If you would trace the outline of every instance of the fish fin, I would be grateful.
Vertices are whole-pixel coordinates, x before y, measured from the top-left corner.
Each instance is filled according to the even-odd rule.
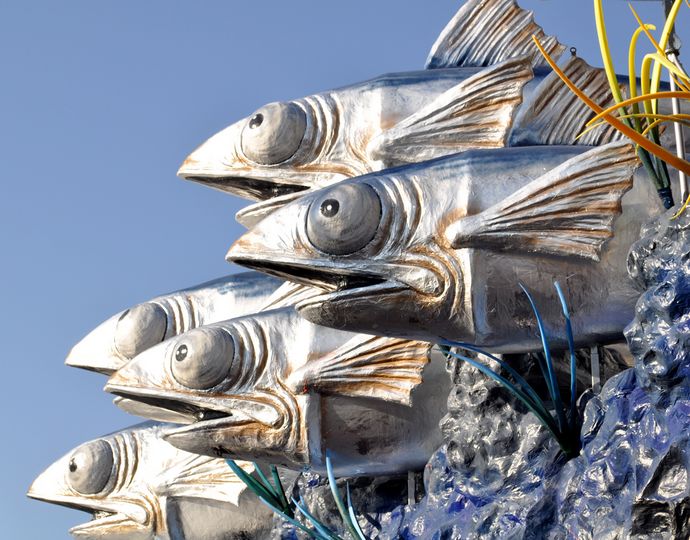
[[[586,133],[581,138],[577,138],[584,130],[588,121],[594,117],[594,112],[566,86],[553,70],[542,81],[516,117],[515,127],[511,136],[510,146],[525,145],[572,145],[576,144],[596,146],[620,140],[624,137],[614,128],[607,123]],[[606,74],[603,69],[595,68],[580,58],[572,56],[562,68],[566,75],[595,102],[604,108],[614,104]]]
[[[190,458],[169,469],[166,476],[171,482],[165,489],[166,496],[205,499],[229,502],[238,505],[240,497],[246,486],[232,471],[223,459],[209,457],[194,454],[190,454]],[[249,474],[254,473],[254,465],[248,462],[238,461],[238,465]]]
[[[480,213],[462,219],[451,224],[446,231],[446,238],[454,249],[472,247],[488,249],[543,253],[561,256],[576,256],[598,261],[603,244],[613,236],[613,221],[621,212],[621,199],[625,192],[632,187],[634,172],[639,163],[632,144],[617,142],[593,149],[569,160],[535,180],[499,203]]]
[[[541,27],[534,22],[532,12],[520,8],[514,0],[468,0],[458,11],[441,33],[432,47],[426,62],[425,69],[486,66],[496,64],[507,59],[527,55],[533,67],[542,67],[548,65],[532,41],[532,35],[536,37],[551,57],[556,58],[560,56],[565,48],[555,37],[545,35]]]
[[[354,338],[327,356],[313,360],[292,374],[288,380],[288,386],[299,392],[316,391],[320,393],[357,397],[370,397],[411,406],[411,393],[422,381],[422,372],[429,360],[431,343],[392,338],[362,335]]]
[[[482,70],[442,94],[423,108],[373,139],[369,151],[372,157],[397,164],[411,161],[418,161],[417,157],[421,154],[427,159],[461,151],[468,148],[488,147],[492,148],[504,146],[513,121],[513,113],[522,100],[522,90],[525,84],[534,77],[528,58],[515,58]]]

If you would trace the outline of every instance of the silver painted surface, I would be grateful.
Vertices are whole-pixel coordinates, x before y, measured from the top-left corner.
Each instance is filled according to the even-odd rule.
[[[189,426],[167,431],[166,441],[191,452],[245,459],[259,459],[297,469],[308,463],[317,471],[324,471],[325,450],[331,450],[337,475],[379,474],[421,469],[440,440],[438,422],[445,413],[449,379],[441,353],[430,354],[429,343],[348,333],[312,325],[289,307],[214,324],[191,331],[144,352],[112,375],[105,389],[120,396],[186,415]]]
[[[531,39],[535,34],[552,56],[559,57],[564,47],[534,24],[531,12],[521,9],[513,0],[471,0],[463,5],[434,43],[425,70],[384,75],[364,82],[286,102],[271,103],[216,134],[189,155],[178,171],[179,175],[246,198],[262,201],[239,212],[236,219],[249,227],[280,206],[302,195],[304,190],[321,187],[343,179],[406,163],[418,162],[468,149],[531,144],[601,144],[617,137],[609,127],[594,130],[581,139],[576,139],[592,114],[545,66]],[[563,68],[588,93],[607,105],[610,100],[605,74],[576,58]]]
[[[156,344],[198,326],[260,310],[281,284],[279,280],[256,273],[246,272],[227,276],[192,287],[157,297],[114,315],[97,327],[73,347],[65,361],[67,365],[94,371],[109,375],[139,353]]]
[[[165,442],[161,437],[166,425],[148,422],[84,443],[57,461],[36,478],[28,492],[29,497],[91,513],[92,520],[74,527],[69,532],[76,538],[82,540],[110,539],[149,540],[156,538],[163,540],[216,540],[246,537],[270,526],[270,512],[231,471],[224,460],[184,452]],[[241,462],[240,466],[251,475],[253,464]]]
[[[315,323],[340,329],[427,340],[444,338],[468,342],[497,351],[516,352],[541,348],[532,312],[518,285],[522,283],[533,294],[555,345],[564,346],[563,320],[553,281],[561,282],[573,316],[574,333],[580,346],[622,340],[622,329],[632,317],[637,291],[626,275],[626,257],[629,246],[637,238],[641,224],[660,211],[659,202],[642,170],[632,177],[637,161],[629,144],[613,143],[604,147],[530,147],[475,151],[349,180],[310,194],[278,210],[240,238],[227,253],[231,261],[324,290],[323,294],[297,303],[298,312]],[[375,236],[348,254],[329,254],[315,246],[306,227],[313,204],[323,207],[341,196],[342,189],[365,189],[377,191],[382,213]],[[349,232],[347,212],[330,217],[336,228]]]

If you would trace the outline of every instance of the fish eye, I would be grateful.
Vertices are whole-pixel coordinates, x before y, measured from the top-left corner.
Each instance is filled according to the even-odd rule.
[[[184,335],[173,347],[171,361],[171,372],[176,381],[185,387],[202,390],[212,388],[224,380],[230,371],[234,357],[234,343],[232,337],[222,330],[217,328],[207,327],[193,330]]]
[[[116,326],[114,341],[115,347],[120,354],[130,359],[147,349],[163,341],[167,327],[167,316],[162,307],[154,303],[144,303],[125,311],[120,317]]]
[[[306,131],[306,115],[302,108],[294,103],[273,103],[263,107],[250,118],[242,132],[241,141],[241,147],[243,152],[248,158],[256,163],[266,165],[274,165],[282,162],[292,157],[298,150]]]
[[[311,243],[322,252],[333,255],[344,255],[353,253],[365,247],[374,237],[378,229],[382,212],[380,199],[374,189],[366,184],[359,183],[337,186],[327,190],[323,195],[312,202],[307,217],[307,235]]]
[[[79,493],[89,495],[97,494],[104,490],[110,479],[113,470],[114,460],[113,450],[110,444],[103,440],[96,440],[83,445],[72,454],[69,460],[67,478],[70,486]]]
[[[249,123],[249,127],[250,129],[254,129],[262,125],[263,119],[263,114],[259,113],[257,113],[250,119]]]

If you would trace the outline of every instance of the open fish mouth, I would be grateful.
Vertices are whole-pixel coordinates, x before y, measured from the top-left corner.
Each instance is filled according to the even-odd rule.
[[[338,261],[337,266],[330,261],[314,259],[305,260],[282,257],[275,257],[269,260],[253,253],[239,253],[232,247],[227,258],[236,263],[252,269],[305,285],[323,289],[325,293],[312,296],[298,303],[296,308],[300,309],[326,303],[332,304],[357,298],[397,294],[415,291],[425,294],[435,294],[442,286],[441,278],[430,269],[402,264],[359,260]]]
[[[140,529],[141,525],[135,522],[127,516],[119,513],[112,513],[105,511],[94,511],[92,515],[92,520],[88,522],[75,526],[69,529],[69,533],[76,538],[98,538],[107,529]]]
[[[58,505],[91,514],[91,520],[73,527],[68,531],[73,537],[84,539],[100,538],[108,536],[108,530],[137,533],[148,529],[147,523],[149,519],[147,512],[142,508],[132,503],[122,503],[133,507],[132,510],[141,515],[130,516],[119,510],[117,502],[101,501],[72,496],[45,494],[30,490],[26,495],[33,499]]]
[[[203,184],[228,193],[247,199],[258,201],[264,201],[269,199],[291,195],[307,190],[312,186],[296,183],[281,182],[274,179],[263,179],[255,176],[233,175],[204,175],[191,173],[187,174],[179,173],[184,179]]]
[[[200,397],[175,392],[127,386],[108,383],[105,388],[106,391],[126,400],[139,402],[144,404],[149,412],[148,417],[154,420],[163,421],[169,421],[171,413],[175,415],[180,423],[202,423],[219,420],[225,426],[239,425],[255,422],[271,426],[279,424],[282,416],[274,406],[268,403],[255,401],[241,396],[233,397],[216,396]]]
[[[115,405],[126,413],[148,419],[154,418],[161,422],[183,424],[188,423],[188,419],[186,415],[164,408],[158,407],[136,400],[123,398],[117,395],[113,401]]]

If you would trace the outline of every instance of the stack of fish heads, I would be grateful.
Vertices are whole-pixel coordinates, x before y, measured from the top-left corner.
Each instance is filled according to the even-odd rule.
[[[440,443],[438,423],[445,411],[445,392],[450,384],[441,359],[431,363],[430,343],[350,333],[317,326],[300,317],[290,306],[207,325],[150,348],[112,375],[105,389],[128,400],[147,403],[154,418],[156,412],[179,415],[188,425],[167,431],[164,439],[182,449],[203,454],[244,459],[260,459],[298,469],[307,464],[323,472],[326,449],[333,449],[336,472],[349,475],[399,472],[422,467],[431,451]]]
[[[82,444],[50,466],[32,484],[28,493],[29,497],[83,511],[92,514],[92,521],[73,527],[69,532],[76,538],[85,540],[112,539],[144,540],[193,538],[203,540],[235,537],[244,534],[252,536],[266,527],[270,511],[259,503],[222,460],[184,452],[163,441],[161,435],[167,425],[148,422]],[[239,464],[248,474],[255,474],[253,465],[244,462]]]
[[[581,314],[576,323],[580,343],[616,341],[631,313],[634,290],[616,286],[621,273],[602,271],[610,266],[624,268],[620,260],[630,238],[620,238],[609,246],[623,204],[639,207],[638,222],[658,209],[648,192],[622,199],[631,186],[636,160],[612,127],[600,127],[580,136],[593,114],[545,65],[531,38],[535,36],[553,57],[565,48],[543,32],[513,0],[472,0],[463,5],[435,42],[424,71],[395,74],[296,100],[269,105],[211,138],[194,152],[181,167],[179,175],[259,202],[240,212],[238,219],[253,229],[233,245],[227,257],[234,262],[298,283],[328,291],[298,303],[299,312],[314,323],[345,330],[433,340],[452,338],[507,352],[530,351],[541,346],[533,324],[514,332],[514,318],[525,319],[531,313],[526,298],[487,298],[487,291],[496,296],[523,283],[536,290],[544,304],[556,306],[548,320],[557,328],[558,305],[552,281],[575,272],[598,285],[589,296],[575,300]],[[605,105],[610,91],[605,74],[574,56],[567,60],[562,70],[588,94]],[[596,316],[600,297],[615,289],[609,312]],[[568,293],[579,293],[582,283],[567,284]],[[544,273],[531,272],[537,256]],[[511,253],[508,265],[496,254]]]
[[[607,247],[623,197],[632,184],[633,159],[610,128],[598,128],[577,139],[591,114],[549,70],[530,39],[534,34],[553,57],[565,49],[512,0],[468,0],[434,43],[425,70],[393,74],[295,100],[269,104],[210,138],[185,160],[178,175],[254,201],[236,217],[251,230],[231,248],[229,259],[275,277],[253,272],[231,276],[153,299],[110,317],[74,347],[65,363],[109,375],[106,389],[116,395],[116,404],[139,416],[186,425],[133,428],[86,444],[48,469],[31,487],[30,496],[93,512],[95,520],[71,531],[80,538],[130,538],[175,537],[171,519],[191,526],[232,524],[230,519],[197,519],[214,504],[197,502],[196,496],[224,503],[238,481],[213,456],[264,460],[296,469],[308,464],[321,471],[326,449],[333,450],[337,475],[394,473],[421,468],[441,441],[438,424],[444,413],[449,380],[441,358],[435,362],[427,338],[492,339],[510,334],[494,320],[525,320],[527,314],[517,300],[496,306],[485,292],[509,282],[514,288],[521,271],[538,256],[548,280],[566,259],[575,267],[614,260]],[[606,75],[572,56],[562,68],[590,95],[606,106]],[[525,351],[534,345],[533,327],[523,327]],[[649,206],[641,195],[632,201],[643,216]],[[511,262],[499,268],[495,255],[507,253]],[[544,276],[526,276],[527,285],[545,281]],[[169,500],[190,500],[172,510]],[[575,321],[586,336],[587,320]]]
[[[427,159],[472,148],[493,148],[507,145],[514,131],[513,119],[525,95],[544,93],[542,87],[551,87],[543,62],[523,36],[492,23],[495,10],[505,11],[511,21],[541,37],[548,50],[557,56],[564,48],[554,39],[546,36],[514,2],[503,0],[479,3],[473,1],[463,6],[435,43],[424,71],[383,76],[371,81],[293,101],[268,105],[246,119],[231,126],[194,151],[179,170],[181,175],[260,202],[239,215],[246,224],[254,223],[289,201],[304,195],[305,191],[374,170]],[[283,361],[273,362],[264,374],[262,360],[254,359],[245,366],[233,365],[233,355],[244,348],[235,335],[230,348],[215,328],[202,326],[223,319],[220,314],[193,316],[194,310],[166,310],[165,306],[186,304],[168,300],[151,301],[107,322],[84,341],[107,347],[108,364],[98,369],[107,374],[127,360],[135,359],[112,378],[107,388],[119,395],[118,404],[128,411],[154,419],[196,423],[175,438],[176,444],[195,451],[228,455],[287,454],[289,462],[311,461],[321,454],[304,449],[303,421],[290,419],[289,407],[246,397],[261,392],[273,393],[276,382],[259,376],[284,377]],[[180,390],[180,381],[174,377],[169,366],[189,365],[194,360],[199,372],[208,369],[215,386],[187,388],[174,396],[153,394]],[[272,307],[312,296],[308,289],[285,286],[266,305]],[[139,367],[154,356],[167,359],[158,363],[166,368],[167,380]],[[208,395],[219,384],[243,397],[210,399]],[[329,388],[329,375],[311,370],[311,387]],[[486,37],[479,53],[471,35],[475,26],[484,28]],[[182,347],[193,352],[197,348],[186,360],[171,362],[172,355]],[[191,391],[202,392],[203,402],[180,398]],[[225,366],[216,373],[213,368],[216,352],[224,358]],[[385,401],[395,404],[402,402],[399,396],[379,392]],[[182,312],[182,324],[174,324],[170,311]],[[199,343],[215,338],[219,345],[205,349]],[[80,357],[77,352],[86,348],[80,343],[69,359]],[[164,340],[181,335],[173,344]],[[243,379],[249,371],[257,378]],[[342,335],[342,343],[352,336]],[[218,433],[232,434],[223,439]]]
[[[66,360],[67,365],[101,373],[109,376],[136,356],[148,349],[171,338],[203,325],[258,311],[270,304],[276,304],[275,293],[281,284],[279,280],[252,271],[228,276],[158,297],[132,307],[114,315],[98,326],[73,347]],[[126,411],[136,415],[171,422],[179,422],[184,419],[172,413],[162,416],[159,411],[150,411],[147,405],[117,398],[115,403]],[[285,300],[284,294],[279,294],[280,299]]]
[[[449,23],[432,47],[425,70],[384,75],[364,82],[290,101],[268,104],[216,134],[190,154],[178,171],[179,176],[258,202],[238,212],[237,219],[249,227],[280,206],[303,195],[305,190],[322,187],[337,181],[394,166],[422,161],[470,149],[543,144],[600,144],[616,138],[614,129],[598,128],[577,139],[592,114],[549,69],[531,39],[534,34],[551,55],[558,58],[565,47],[534,23],[531,13],[521,9],[513,0],[468,0]],[[564,67],[565,72],[582,86],[589,95],[605,98],[608,86],[605,74],[573,56]]]

